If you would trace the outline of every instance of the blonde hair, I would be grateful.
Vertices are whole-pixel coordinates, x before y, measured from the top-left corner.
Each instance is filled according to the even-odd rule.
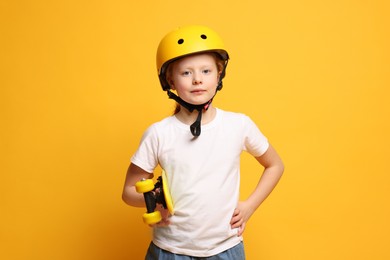
[[[219,77],[220,76],[224,69],[226,65],[226,63],[225,61],[218,53],[214,52],[203,52],[213,56],[215,60],[218,72]],[[173,61],[169,64],[168,65],[166,71],[166,80],[170,85],[172,74],[172,66],[175,62],[176,61],[180,59],[180,58]],[[173,115],[178,114],[181,109],[181,107],[177,102],[176,105]],[[192,54],[190,55],[195,55],[193,54]]]

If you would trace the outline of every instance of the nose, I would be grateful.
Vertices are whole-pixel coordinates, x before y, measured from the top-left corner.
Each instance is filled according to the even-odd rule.
[[[193,76],[193,84],[195,85],[202,84],[202,78],[201,73],[194,73]]]

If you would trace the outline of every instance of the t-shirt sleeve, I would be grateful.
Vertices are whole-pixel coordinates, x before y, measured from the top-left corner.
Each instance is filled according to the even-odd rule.
[[[140,142],[138,149],[132,157],[131,162],[141,168],[147,172],[152,173],[158,164],[158,139],[157,132],[152,124],[145,132]]]
[[[269,143],[267,139],[260,130],[257,126],[249,117],[245,116],[244,119],[244,145],[243,149],[255,157],[258,157],[264,154],[267,150],[269,146]]]

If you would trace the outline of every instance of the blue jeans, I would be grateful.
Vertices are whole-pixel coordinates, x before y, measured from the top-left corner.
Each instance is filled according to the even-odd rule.
[[[158,247],[151,242],[146,255],[145,260],[203,260],[201,259],[208,260],[245,260],[245,256],[244,247],[242,242],[235,246],[225,251],[213,256],[207,257],[194,257],[183,255],[175,254],[162,249]]]

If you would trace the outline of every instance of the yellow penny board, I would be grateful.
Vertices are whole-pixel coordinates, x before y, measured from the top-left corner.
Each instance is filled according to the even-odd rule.
[[[169,211],[171,215],[175,215],[174,214],[173,202],[169,191],[167,178],[164,170],[162,170],[162,175],[161,173],[162,178],[162,182],[164,195],[168,211]]]

